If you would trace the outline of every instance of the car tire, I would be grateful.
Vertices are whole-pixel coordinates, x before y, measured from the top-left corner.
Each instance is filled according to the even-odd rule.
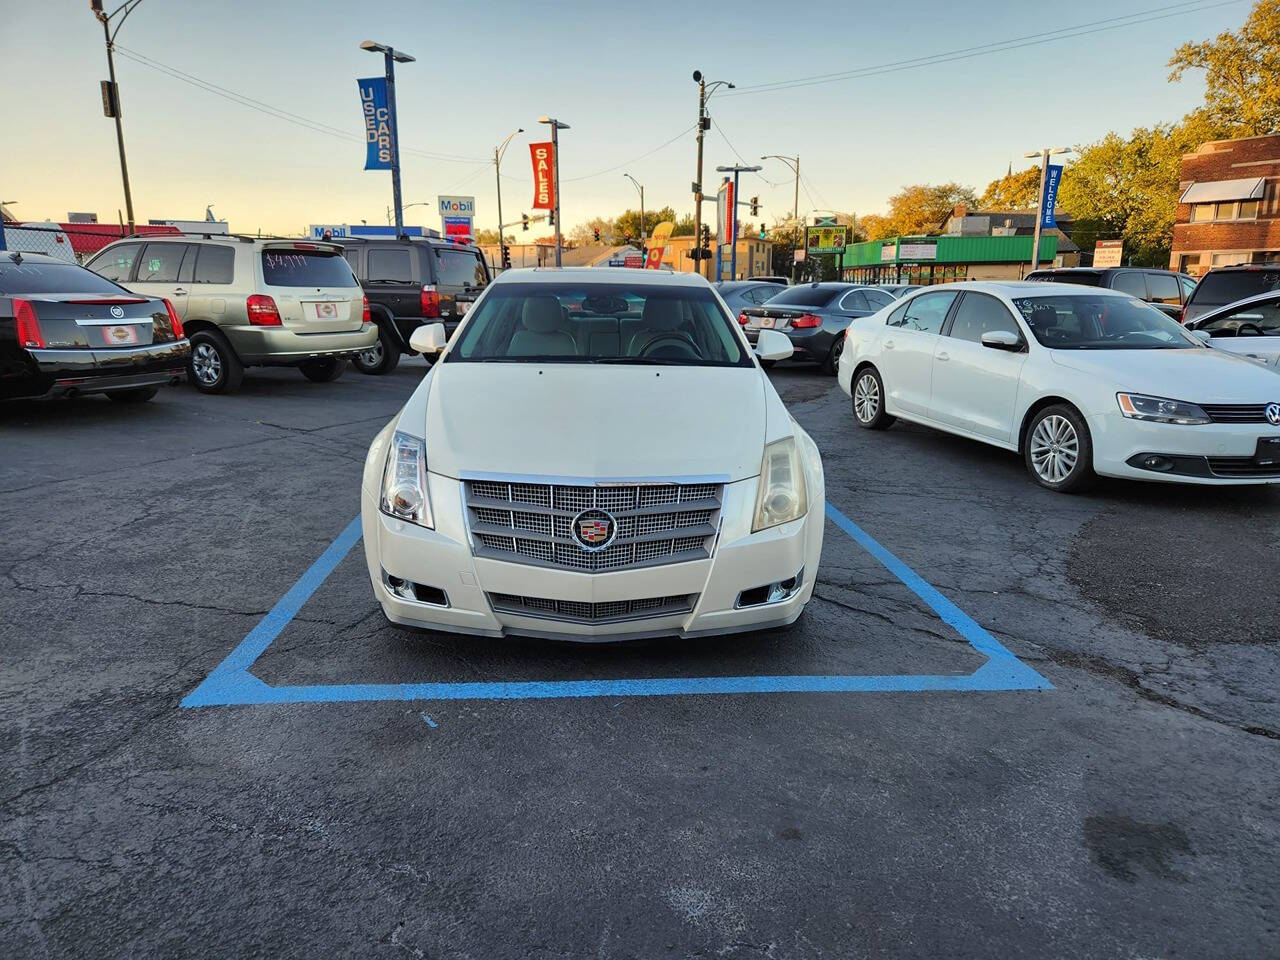
[[[388,330],[380,324],[377,329],[379,334],[377,343],[367,350],[355,356],[352,361],[355,368],[362,374],[380,376],[388,373],[395,369],[400,360],[400,349]]]
[[[305,361],[299,365],[299,369],[307,379],[318,383],[335,381],[341,377],[347,368],[347,360],[338,358],[322,358]]]
[[[151,386],[125,390],[111,391],[107,393],[107,397],[114,401],[122,403],[141,403],[149,401],[159,393],[159,386]]]
[[[855,421],[862,429],[881,430],[891,427],[897,418],[886,413],[884,406],[885,391],[882,378],[875,367],[867,366],[855,372],[851,388],[851,406]]]
[[[233,393],[240,387],[243,377],[244,367],[227,340],[220,332],[205,329],[193,332],[189,337],[191,352],[187,364],[188,379],[199,391],[209,394]]]
[[[834,376],[838,374],[838,366],[841,354],[843,350],[845,338],[843,332],[836,336],[826,359],[821,365],[822,372]]]
[[[1092,463],[1092,448],[1091,437],[1084,419],[1075,408],[1065,405],[1053,405],[1037,412],[1028,425],[1023,446],[1024,461],[1031,478],[1040,485],[1055,492],[1072,493],[1081,492],[1089,486],[1095,478]]]

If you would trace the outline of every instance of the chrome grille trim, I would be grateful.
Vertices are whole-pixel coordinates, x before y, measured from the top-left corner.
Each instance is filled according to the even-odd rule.
[[[463,477],[463,500],[473,551],[476,556],[589,573],[620,570],[707,559],[712,555],[718,532],[724,485],[720,478],[688,478],[587,483],[580,480],[572,482],[486,476]],[[587,551],[572,535],[573,518],[592,508],[608,512],[616,522],[616,535],[603,550]]]
[[[488,598],[494,610],[526,617],[582,623],[599,624],[663,617],[689,613],[694,607],[699,595],[680,595],[617,601],[593,602],[573,601],[495,593],[487,593]]]
[[[1266,403],[1260,404],[1200,404],[1201,408],[1212,421],[1224,423],[1268,423],[1265,413]]]

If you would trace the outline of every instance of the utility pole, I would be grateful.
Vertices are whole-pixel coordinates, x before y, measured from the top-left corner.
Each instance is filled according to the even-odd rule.
[[[800,159],[798,155],[792,157],[777,155],[765,155],[760,159],[777,159],[787,164],[795,173],[795,183],[793,205],[793,254],[791,268],[792,281],[796,278],[797,263],[794,256],[794,251],[799,249],[798,193],[800,181]]]
[[[1071,148],[1063,147],[1056,148],[1045,148],[1023,154],[1027,158],[1040,158],[1041,164],[1036,210],[1036,218],[1033,237],[1033,248],[1031,257],[1032,271],[1038,269],[1040,255],[1040,242],[1044,215],[1043,206],[1049,156],[1072,152]]]
[[[624,173],[624,177],[630,180],[636,186],[639,191],[640,203],[640,249],[645,252],[645,239],[646,235],[645,226],[644,187],[633,176],[628,173]]]
[[[109,74],[109,80],[104,93],[104,107],[108,116],[114,118],[129,233],[134,232],[135,220],[123,134],[120,101],[114,66],[114,40],[127,17],[143,0],[127,0],[109,15],[104,12],[102,0],[90,0],[91,9],[103,27]],[[111,22],[118,14],[120,18],[113,31]]]
[[[694,249],[700,250],[701,236],[703,192],[702,188],[704,141],[705,131],[710,128],[710,119],[706,114],[706,105],[714,91],[722,85],[732,90],[735,84],[725,81],[716,81],[708,84],[700,70],[693,70],[692,78],[698,85],[699,91],[697,133],[697,166],[696,179],[692,185],[695,204],[695,236]],[[701,260],[699,260],[697,272],[702,273]]]
[[[391,167],[396,238],[403,236],[403,214],[400,173],[400,160],[394,70],[395,63],[415,62],[415,58],[407,54],[395,50],[391,46],[370,41],[364,41],[359,44],[361,49],[384,54],[384,59],[391,146]]]
[[[538,122],[548,124],[551,129],[553,157],[554,203],[556,262],[557,267],[562,266],[562,233],[559,164],[560,156],[558,146],[558,131],[562,129],[570,129],[569,125],[549,116],[544,116],[539,118]]]
[[[501,202],[501,181],[500,164],[502,156],[514,137],[523,132],[523,128],[519,128],[507,137],[500,146],[496,147],[494,151],[496,186],[499,250],[500,260],[504,259],[502,255],[506,248],[504,235]]]

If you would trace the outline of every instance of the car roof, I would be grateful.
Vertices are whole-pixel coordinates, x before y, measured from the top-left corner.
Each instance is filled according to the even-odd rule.
[[[1269,264],[1234,264],[1211,268],[1210,273],[1229,272],[1248,272],[1252,271],[1263,272],[1280,271],[1280,263],[1273,263]]]
[[[499,274],[493,283],[498,284],[518,282],[556,284],[624,282],[634,286],[654,285],[658,286],[709,287],[710,283],[699,274],[617,267],[534,267],[508,269]]]
[[[1280,300],[1280,290],[1273,290],[1264,293],[1255,295],[1244,299],[1213,307],[1187,324],[1191,328],[1198,327],[1215,319],[1222,314],[1232,312],[1269,302]]]
[[[931,291],[973,291],[1000,295],[1010,299],[1028,295],[1098,296],[1129,297],[1126,293],[1105,288],[1082,286],[1075,284],[1025,280],[1021,281],[971,281],[924,286],[910,295],[915,297]]]

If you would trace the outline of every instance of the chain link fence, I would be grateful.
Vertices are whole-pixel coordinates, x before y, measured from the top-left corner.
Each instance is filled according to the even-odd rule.
[[[50,255],[69,263],[83,263],[108,244],[129,235],[127,228],[111,224],[70,224],[6,222],[0,227],[3,231],[3,247],[8,252],[34,253]],[[147,225],[136,227],[136,234],[142,236],[158,234],[175,234],[179,232],[176,227]]]

